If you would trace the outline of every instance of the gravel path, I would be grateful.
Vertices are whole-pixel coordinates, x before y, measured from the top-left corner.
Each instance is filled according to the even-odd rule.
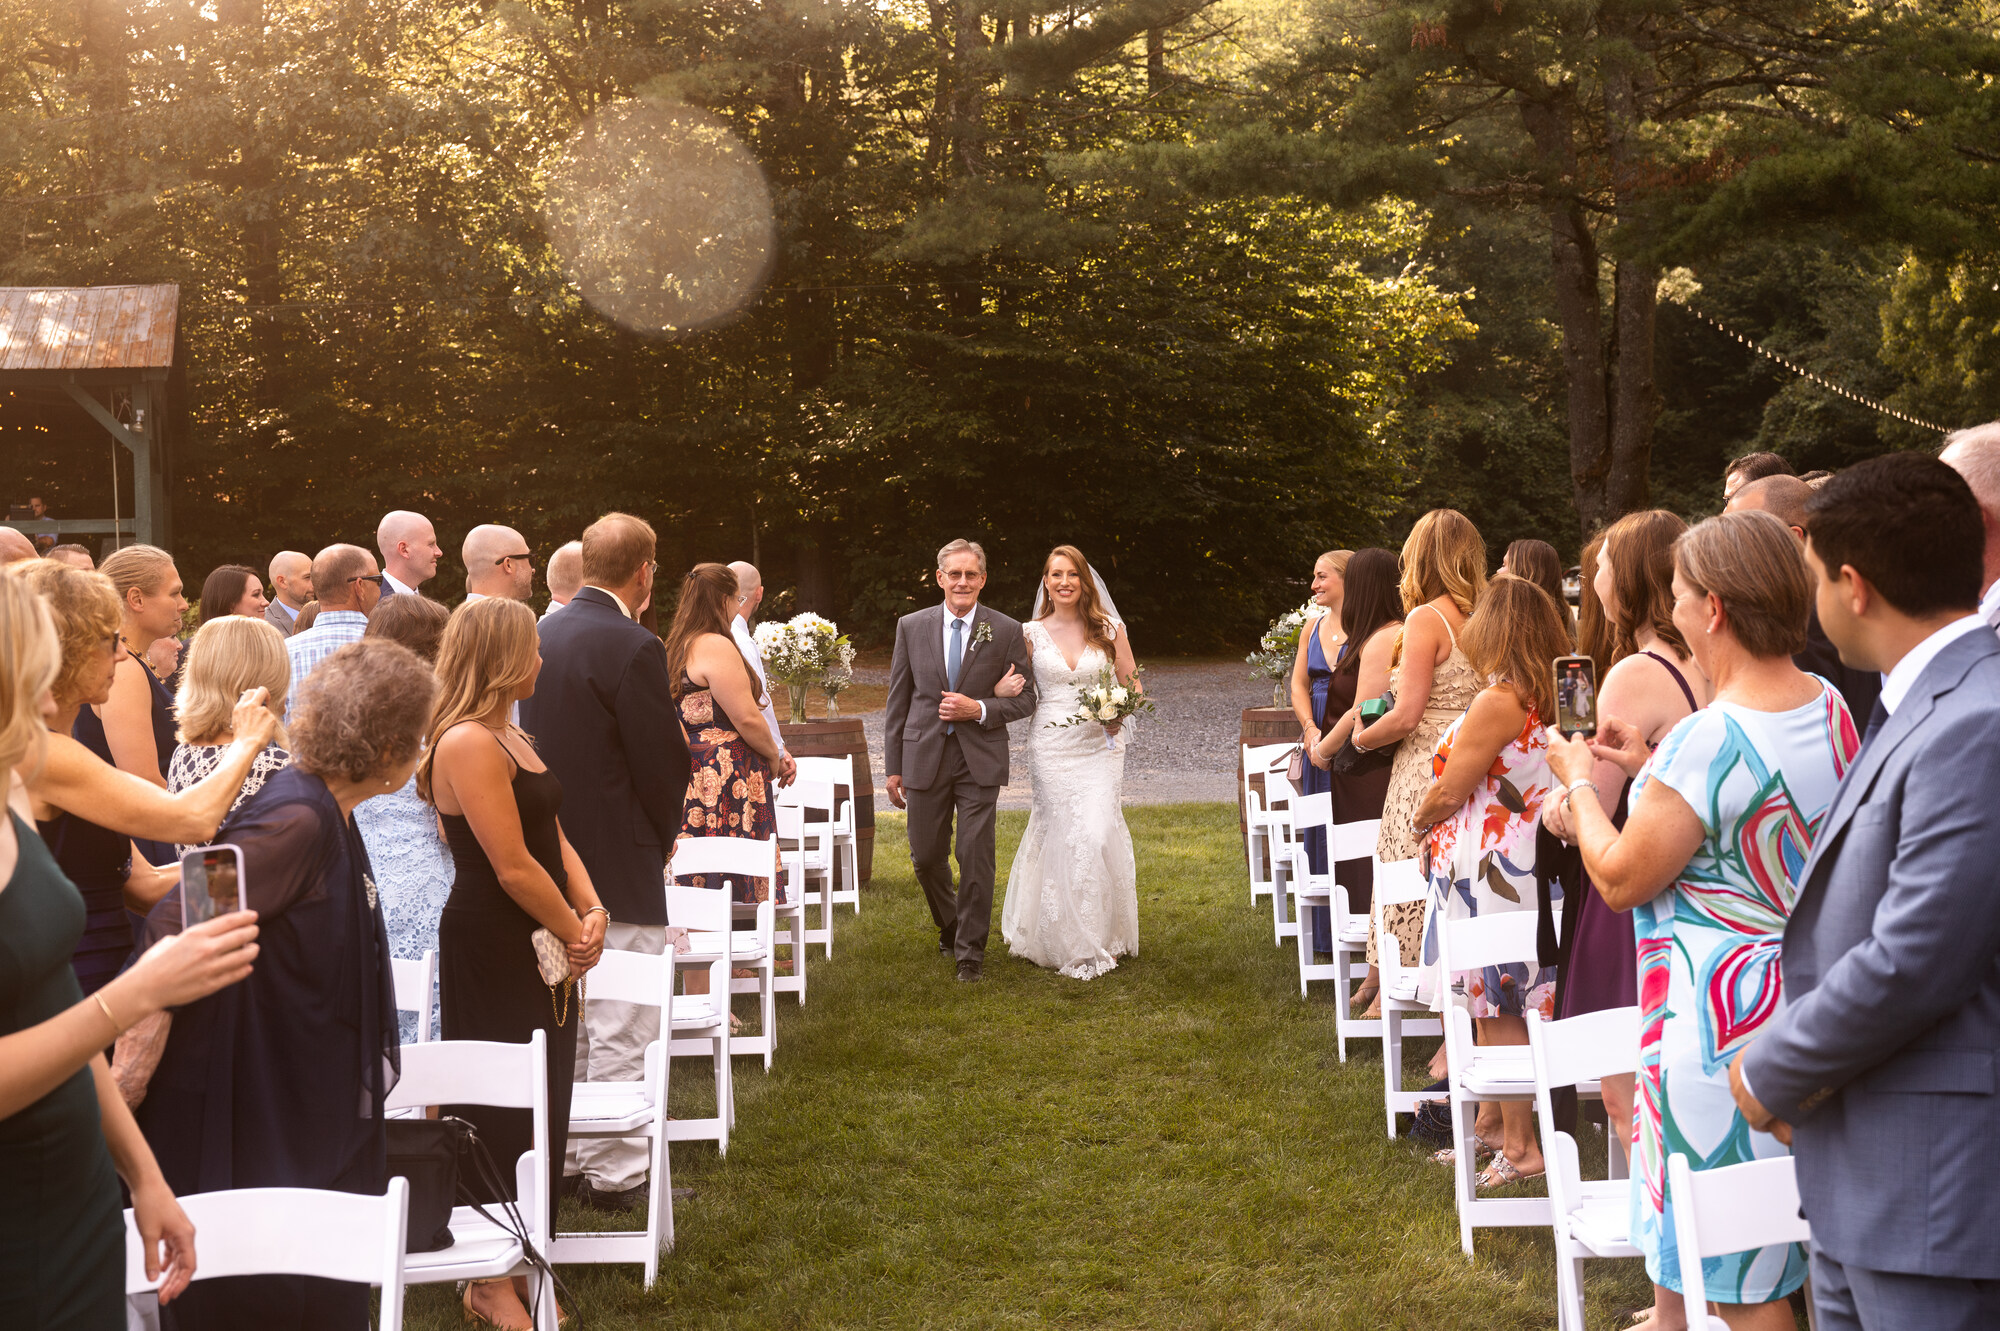
[[[1270,704],[1270,683],[1249,677],[1249,669],[1240,660],[1148,663],[1144,676],[1158,711],[1135,722],[1125,776],[1124,803],[1131,805],[1234,800],[1236,751],[1243,708]],[[1002,809],[1026,809],[1033,798],[1023,751],[1029,726],[1023,722],[1010,727],[1012,783],[1002,790],[999,803]],[[861,713],[879,786],[883,769],[883,711]],[[857,682],[887,686],[888,670],[856,668]],[[886,793],[878,788],[878,809],[889,809]]]

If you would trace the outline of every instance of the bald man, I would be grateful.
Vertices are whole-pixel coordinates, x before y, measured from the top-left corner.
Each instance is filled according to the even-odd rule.
[[[375,557],[363,548],[349,544],[335,544],[324,549],[314,558],[311,571],[319,612],[311,627],[290,637],[285,643],[291,666],[291,682],[286,702],[286,721],[298,707],[301,691],[313,670],[342,647],[359,640],[365,633],[369,613],[380,600],[382,578]]]
[[[264,619],[288,638],[295,630],[297,618],[307,602],[313,599],[310,558],[298,551],[281,551],[272,559],[268,568],[269,579],[273,588],[273,596],[264,613]]]
[[[1978,611],[1988,624],[2000,632],[2000,421],[1952,433],[1939,459],[1958,472],[1968,483],[1981,510],[1984,529],[1983,567],[1984,589]]]
[[[520,534],[512,528],[493,524],[483,524],[472,528],[462,544],[462,558],[466,571],[465,583],[468,601],[490,597],[527,601],[532,596],[534,573],[531,553]]]
[[[434,575],[443,553],[430,520],[420,513],[396,509],[385,515],[379,524],[376,538],[384,580],[382,587],[384,594],[411,594]]]
[[[1882,676],[1877,671],[1848,667],[1821,626],[1816,603],[1809,601],[1806,648],[1792,658],[1799,668],[1827,679],[1842,696],[1857,726],[1865,729],[1881,690]],[[1813,486],[1793,474],[1775,474],[1744,483],[1727,502],[1725,512],[1764,510],[1789,527],[1803,551],[1806,538],[1807,504],[1815,492]]]
[[[21,532],[10,526],[0,527],[0,564],[10,564],[20,560],[38,558],[39,555],[33,543]]]
[[[785,748],[775,712],[773,698],[765,673],[762,658],[751,631],[750,622],[760,607],[764,592],[760,571],[750,563],[738,561],[728,565],[739,581],[731,632],[735,641],[757,679],[765,698],[762,708],[763,715],[772,736],[777,738],[780,750],[777,777],[780,786],[789,785],[797,773],[796,762]]]
[[[550,603],[543,615],[545,619],[567,604],[583,588],[582,542],[572,541],[558,548],[548,563],[546,579],[550,595]]]

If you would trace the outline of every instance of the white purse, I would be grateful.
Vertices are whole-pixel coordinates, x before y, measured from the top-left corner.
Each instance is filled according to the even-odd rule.
[[[576,983],[572,978],[566,945],[546,927],[533,930],[531,941],[536,957],[541,979],[549,987],[552,1007],[558,1028],[566,1024],[571,990]],[[557,1006],[557,989],[562,991],[562,1004]]]

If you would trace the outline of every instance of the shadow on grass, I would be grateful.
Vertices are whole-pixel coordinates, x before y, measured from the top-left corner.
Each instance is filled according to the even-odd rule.
[[[1073,982],[1008,956],[995,925],[982,984],[956,984],[909,869],[900,817],[883,817],[863,914],[839,913],[833,962],[813,958],[807,1007],[781,996],[777,1063],[767,1076],[756,1059],[737,1059],[738,1124],[726,1159],[702,1143],[673,1149],[674,1184],[696,1191],[675,1208],[679,1242],[652,1293],[640,1291],[637,1267],[566,1268],[589,1328],[1076,1327],[1522,1328],[1554,1326],[1554,1251],[1546,1230],[1481,1230],[1476,1263],[1460,1255],[1448,1174],[1412,1143],[1385,1138],[1376,1043],[1351,1044],[1348,1064],[1335,1061],[1330,992],[1299,999],[1294,952],[1273,947],[1268,907],[1249,908],[1233,807],[1189,804],[1128,810],[1140,866],[1142,955],[1092,983]],[[1642,1268],[1632,1261],[1588,1264],[1592,1326],[1649,1301]],[[704,1064],[679,1059],[670,1098],[685,1117],[704,1113],[714,1098]],[[449,1288],[412,1290],[408,1326],[439,1329],[461,1323]],[[1001,884],[1025,814],[1000,815]],[[1411,1041],[1410,1077],[1418,1077],[1435,1041]],[[564,1228],[596,1222],[566,1213]]]

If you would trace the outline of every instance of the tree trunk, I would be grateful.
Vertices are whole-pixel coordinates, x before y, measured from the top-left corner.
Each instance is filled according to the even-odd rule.
[[[1146,61],[1148,94],[1157,94],[1165,89],[1169,82],[1165,59],[1165,29],[1155,27],[1146,32]]]

